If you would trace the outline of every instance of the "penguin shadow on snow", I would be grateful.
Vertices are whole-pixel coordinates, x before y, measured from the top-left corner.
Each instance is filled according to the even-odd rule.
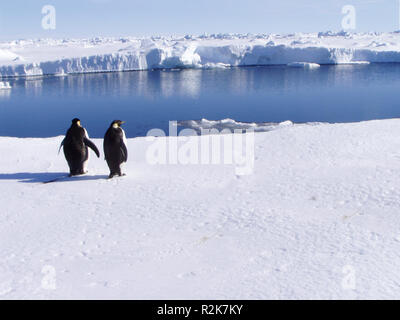
[[[38,183],[63,182],[80,181],[101,180],[109,178],[107,175],[80,175],[69,177],[67,173],[63,172],[42,172],[36,173],[24,172],[19,173],[14,173],[0,174],[0,180],[17,180],[22,183]]]

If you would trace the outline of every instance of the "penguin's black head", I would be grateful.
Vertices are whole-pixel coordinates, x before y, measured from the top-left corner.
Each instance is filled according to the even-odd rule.
[[[75,117],[72,121],[72,125],[74,125],[81,126],[80,119],[76,118]]]
[[[111,127],[115,128],[119,128],[119,127],[126,122],[119,120],[115,120],[111,123]]]

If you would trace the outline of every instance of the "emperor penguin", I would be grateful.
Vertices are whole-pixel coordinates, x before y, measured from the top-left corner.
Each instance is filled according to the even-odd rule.
[[[121,126],[124,122],[119,120],[114,120],[111,124],[104,136],[104,149],[105,159],[109,167],[110,171],[109,179],[117,175],[119,176],[126,175],[121,173],[121,164],[127,162],[128,156],[126,137],[125,133]]]
[[[81,126],[81,121],[77,118],[73,118],[71,127],[68,130],[64,139],[61,144],[60,149],[63,145],[64,154],[69,166],[70,170],[70,176],[79,175],[87,173],[86,167],[89,158],[89,154],[88,147],[92,149],[99,158],[100,156],[99,151],[95,144],[90,140],[86,129]]]

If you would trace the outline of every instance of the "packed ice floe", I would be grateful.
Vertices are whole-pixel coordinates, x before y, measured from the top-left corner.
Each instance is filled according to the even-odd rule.
[[[242,122],[227,118],[220,120],[210,120],[206,119],[194,120],[187,120],[179,121],[178,124],[181,127],[194,130],[197,134],[212,134],[216,132],[224,132],[225,129],[228,134],[237,130],[241,132],[246,131],[262,132],[266,132],[290,126],[307,125],[315,125],[320,123],[313,122],[301,124],[295,124],[289,120],[282,122],[278,123],[274,122]]]
[[[400,33],[375,33],[322,32],[318,33],[299,33],[283,35],[275,34],[246,35],[236,34],[226,34],[173,37],[156,37],[142,38],[132,37],[118,38],[18,40],[0,43],[0,77],[59,75],[81,73],[183,68],[221,68],[257,65],[288,65],[294,67],[312,68],[322,64],[354,64],[361,63],[400,62]]]

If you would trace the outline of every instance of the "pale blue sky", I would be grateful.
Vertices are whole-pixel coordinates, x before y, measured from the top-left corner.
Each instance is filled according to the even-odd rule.
[[[67,0],[15,0],[0,2],[0,40],[45,37],[71,37],[167,35],[237,32],[242,33],[287,33],[299,31],[306,32],[334,30],[341,30],[341,9],[344,5],[351,4],[355,6],[357,11],[357,31],[389,31],[398,30],[400,18],[399,0],[280,0],[274,1],[266,0],[159,0]],[[56,30],[42,30],[41,25],[42,16],[41,8],[48,3],[56,8]]]

